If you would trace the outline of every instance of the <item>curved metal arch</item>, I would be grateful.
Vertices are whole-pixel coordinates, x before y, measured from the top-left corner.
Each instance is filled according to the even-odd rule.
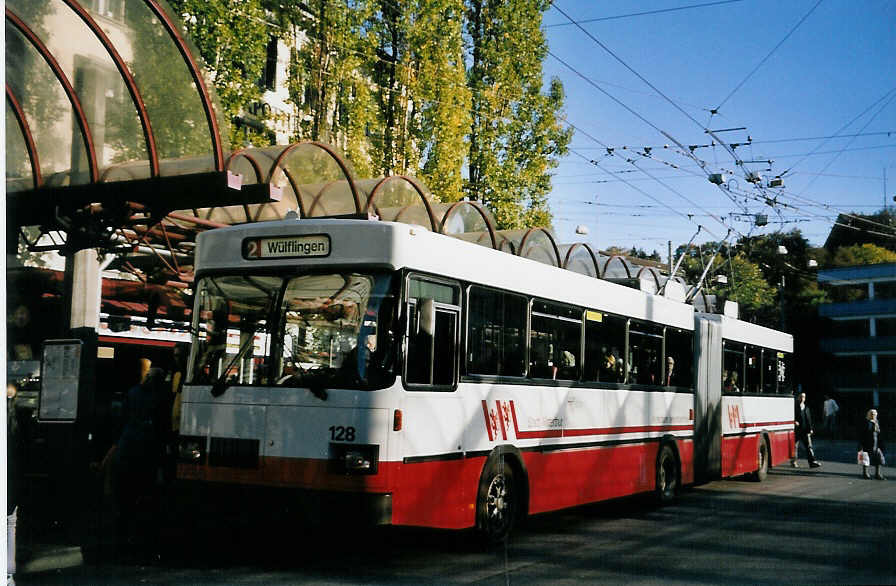
[[[308,217],[312,217],[315,208],[320,207],[324,212],[323,216],[328,213],[322,202],[322,198],[326,193],[329,188],[337,184],[339,180],[334,180],[327,183],[317,194],[312,201],[312,203],[308,211]]]
[[[592,260],[597,278],[601,278],[601,275],[598,258],[593,249],[587,243],[577,242],[571,245],[567,252],[563,261],[562,268],[567,269],[570,261],[572,259],[573,251],[578,248],[584,248],[590,256]]]
[[[299,210],[300,217],[306,217],[306,212],[305,212],[303,203],[302,203],[297,184],[293,176],[287,169],[283,169],[284,174],[289,182],[293,191]]]
[[[199,91],[211,135],[216,171],[224,171],[223,151],[217,119],[208,89],[203,79],[197,62],[187,47],[184,39],[174,23],[156,0],[144,0],[144,2],[159,19],[176,45],[186,64],[196,87]]]
[[[349,170],[343,159],[329,146],[316,141],[292,143],[288,146],[278,155],[271,168],[268,177],[268,181],[272,178],[275,171],[290,152],[303,145],[311,145],[319,148],[331,156],[340,168],[350,187],[355,203],[356,211],[360,213],[360,198],[356,186]]]
[[[542,232],[547,236],[554,252],[555,266],[559,267],[561,266],[560,255],[556,242],[553,237],[546,229],[539,227],[535,227],[528,230],[520,241],[519,247],[518,256],[522,256],[526,248],[526,243],[531,235],[537,232]]]
[[[606,270],[610,262],[614,259],[618,259],[624,268],[627,276],[629,279],[632,276],[628,265],[625,261],[623,257],[619,255],[610,255],[604,265],[603,271],[601,273],[603,279],[606,274]]]
[[[256,159],[249,153],[247,149],[243,148],[233,152],[229,155],[225,163],[225,170],[230,170],[231,164],[235,158],[242,157],[248,160],[254,171],[257,183],[262,183],[262,171],[260,165]]]
[[[7,6],[6,11],[6,18],[27,38],[49,66],[62,86],[71,104],[82,135],[87,153],[91,184],[98,181],[98,167],[92,138],[83,108],[73,87],[58,63],[43,43],[27,25],[14,13]]]
[[[487,229],[493,248],[497,250],[498,246],[495,234],[496,231],[488,215],[479,203],[474,201],[458,201],[451,205],[445,212],[439,226],[439,233],[444,234],[444,229],[449,216],[458,208],[464,206],[471,206],[485,221]]]
[[[512,241],[508,238],[504,238],[498,246],[497,250],[504,252],[506,247],[507,251],[511,254],[516,255],[517,251],[516,247]]]
[[[421,185],[412,178],[404,175],[395,175],[382,178],[373,188],[366,202],[365,211],[370,210],[372,205],[376,211],[375,200],[380,192],[380,188],[389,181],[396,180],[403,180],[409,183],[415,190],[418,194],[425,208],[431,224],[431,230],[434,232],[438,230],[438,222],[435,217],[432,207],[425,194]]]
[[[152,177],[160,176],[158,152],[154,136],[144,102],[133,77],[126,64],[106,34],[87,11],[75,0],[63,0],[82,20],[94,34],[107,51],[119,71],[135,105],[143,131],[149,157],[150,171]]]
[[[21,106],[7,83],[6,88],[6,96],[11,106],[22,134],[25,141],[32,173],[32,179],[35,188],[41,187],[43,181],[39,164],[39,159],[33,137]]]
[[[660,287],[660,281],[659,276],[656,270],[652,267],[646,266],[642,266],[636,275],[636,278],[640,279],[642,274],[646,271],[650,273],[654,280],[656,287],[656,291],[658,291]]]

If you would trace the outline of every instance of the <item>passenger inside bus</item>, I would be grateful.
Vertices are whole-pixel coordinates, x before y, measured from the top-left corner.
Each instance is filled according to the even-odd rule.
[[[740,391],[737,382],[738,377],[736,371],[725,371],[725,376],[724,380],[723,387],[724,392],[729,393],[739,393]]]
[[[604,346],[602,350],[604,355],[601,366],[600,379],[601,382],[619,382],[622,380],[623,366],[623,362],[619,355],[618,349],[614,347],[611,350]]]
[[[665,386],[673,386],[677,381],[677,373],[675,370],[675,359],[671,356],[667,356],[666,363]]]

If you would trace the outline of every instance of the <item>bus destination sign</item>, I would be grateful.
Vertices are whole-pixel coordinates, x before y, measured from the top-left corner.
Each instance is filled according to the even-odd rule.
[[[291,236],[260,238],[248,238],[243,241],[243,257],[249,260],[278,259],[320,257],[327,257],[330,253],[330,237],[324,233],[319,235]]]

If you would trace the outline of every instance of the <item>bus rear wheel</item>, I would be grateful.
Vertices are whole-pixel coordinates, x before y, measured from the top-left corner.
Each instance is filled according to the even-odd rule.
[[[764,437],[760,437],[758,444],[758,451],[757,455],[758,461],[758,468],[752,475],[752,479],[757,482],[761,482],[766,479],[769,467],[769,449],[767,441]]]
[[[660,450],[657,456],[656,469],[656,486],[655,490],[656,498],[659,504],[664,505],[674,501],[678,493],[680,486],[680,477],[677,459],[674,450],[667,444],[661,446]]]
[[[489,464],[483,474],[479,488],[477,502],[477,529],[484,542],[489,545],[500,543],[506,540],[512,530],[519,508],[518,495],[514,481],[513,468],[504,461],[497,461]]]

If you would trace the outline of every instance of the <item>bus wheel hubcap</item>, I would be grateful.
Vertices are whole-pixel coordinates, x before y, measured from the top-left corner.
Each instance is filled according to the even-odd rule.
[[[488,492],[488,517],[492,520],[495,525],[499,526],[505,522],[509,506],[506,482],[503,475],[496,475],[491,481]]]

